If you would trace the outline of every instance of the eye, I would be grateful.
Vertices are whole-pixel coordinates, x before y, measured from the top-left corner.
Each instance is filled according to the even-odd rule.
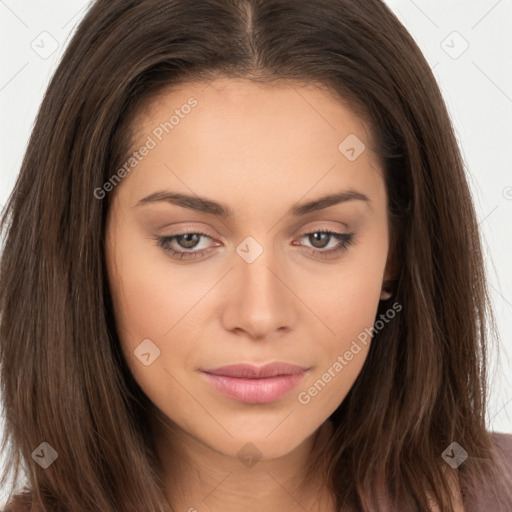
[[[179,259],[198,259],[205,255],[213,247],[197,248],[202,238],[212,239],[205,233],[201,232],[190,232],[170,236],[158,237],[155,238],[157,245],[174,258]],[[300,239],[307,238],[312,242],[313,249],[300,243],[294,243],[294,245],[302,246],[309,250],[306,253],[326,258],[333,257],[339,252],[346,249],[350,244],[354,243],[354,233],[341,233],[329,230],[318,230],[303,234]],[[330,248],[325,250],[333,240],[336,243]],[[213,242],[218,246],[221,245],[217,242]]]
[[[349,245],[354,243],[354,233],[341,233],[329,230],[318,230],[303,234],[301,238],[307,238],[313,246],[313,250],[307,251],[310,254],[317,255],[324,258],[333,257],[337,255],[340,251],[347,249]],[[325,250],[333,240],[336,243],[329,249]]]

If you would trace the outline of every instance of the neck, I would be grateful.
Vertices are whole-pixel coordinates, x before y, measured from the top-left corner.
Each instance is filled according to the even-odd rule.
[[[164,490],[172,509],[177,511],[202,512],[258,512],[262,510],[269,512],[307,510],[311,512],[332,512],[336,509],[334,499],[328,488],[327,482],[322,478],[323,472],[311,475],[309,470],[313,459],[321,453],[332,432],[332,425],[328,420],[312,435],[290,453],[276,459],[245,461],[217,452],[167,420],[158,419],[152,422],[156,449],[163,477]]]

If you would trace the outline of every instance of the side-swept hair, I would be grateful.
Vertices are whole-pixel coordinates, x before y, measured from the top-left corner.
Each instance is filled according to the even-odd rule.
[[[493,443],[485,424],[487,331],[493,326],[476,217],[456,139],[442,96],[427,62],[410,35],[382,1],[372,0],[98,0],[93,4],[71,40],[44,96],[16,184],[1,220],[5,238],[0,270],[0,378],[6,428],[2,451],[9,457],[1,484],[27,476],[25,504],[40,510],[83,512],[168,511],[147,421],[152,405],[132,377],[121,354],[108,285],[104,251],[104,236],[110,196],[100,201],[94,194],[124,162],[133,138],[132,120],[151,98],[174,84],[238,76],[262,83],[316,84],[331,91],[366,121],[373,134],[372,149],[380,158],[386,183],[393,255],[398,263],[392,298],[404,306],[400,315],[374,337],[367,360],[351,391],[332,416],[335,430],[328,452],[328,477],[339,505],[359,510],[376,510],[375,482],[382,474],[392,496],[405,498],[414,509],[425,511],[433,498],[444,512],[453,511],[442,451],[455,440],[469,452],[469,458],[457,471],[464,497],[492,467]],[[58,452],[58,459],[47,469],[40,468],[31,455],[45,441]]]

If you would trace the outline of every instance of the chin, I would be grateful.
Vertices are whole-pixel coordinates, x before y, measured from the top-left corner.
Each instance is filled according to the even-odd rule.
[[[312,426],[309,430],[304,430],[304,422],[289,422],[286,418],[289,412],[281,415],[278,421],[274,421],[246,422],[244,426],[239,428],[227,428],[233,437],[226,434],[214,439],[202,439],[205,443],[213,449],[230,457],[235,457],[242,460],[246,457],[250,459],[269,460],[283,457],[292,452],[311,437],[320,425]]]

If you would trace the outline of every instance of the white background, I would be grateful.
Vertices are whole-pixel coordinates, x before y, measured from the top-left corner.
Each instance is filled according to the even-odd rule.
[[[464,155],[484,241],[493,302],[502,341],[497,366],[493,372],[488,420],[489,430],[512,433],[512,272],[512,86],[512,0],[387,0],[388,4],[415,38],[434,71],[448,105]],[[5,204],[19,169],[34,120],[48,82],[74,29],[89,6],[89,2],[82,0],[0,0],[0,43],[3,57],[0,72],[0,147],[1,153],[0,188],[0,208]]]

